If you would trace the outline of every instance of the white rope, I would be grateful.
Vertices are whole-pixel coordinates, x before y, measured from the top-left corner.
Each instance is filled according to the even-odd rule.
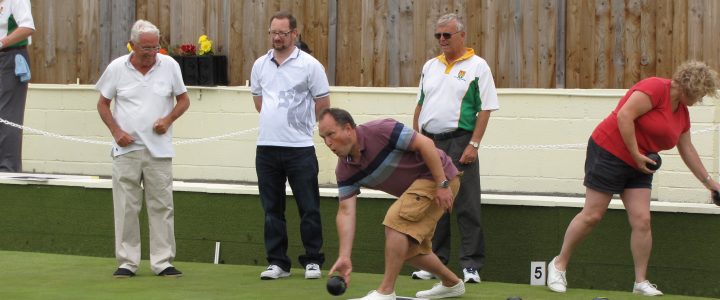
[[[28,127],[11,122],[4,119],[0,118],[0,123],[2,123],[22,130],[28,132],[42,135],[68,141],[79,142],[90,144],[105,145],[113,146],[113,143],[108,141],[101,141],[72,137],[49,132]],[[259,128],[253,128],[244,130],[228,133],[222,135],[210,137],[177,141],[172,142],[175,145],[180,145],[193,144],[216,141],[222,139],[240,135],[257,130]]]
[[[586,147],[587,143],[579,143],[575,144],[558,144],[536,145],[482,145],[479,147],[483,149],[504,150],[555,150],[578,149],[582,149]],[[0,123],[2,123],[19,129],[28,132],[63,140],[90,144],[105,145],[112,145],[112,142],[106,141],[100,141],[81,138],[72,137],[32,128],[17,124],[0,118]],[[196,144],[210,142],[245,134],[258,130],[258,128],[247,129],[210,137],[177,141],[172,142],[176,145]],[[702,129],[691,131],[691,134],[702,134],[720,130],[720,124]]]

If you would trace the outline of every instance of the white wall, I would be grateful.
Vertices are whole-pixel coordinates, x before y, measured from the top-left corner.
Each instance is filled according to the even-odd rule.
[[[493,114],[483,142],[483,146],[518,146],[522,149],[480,149],[480,159],[483,190],[502,193],[545,194],[584,194],[582,182],[585,147],[569,149],[527,149],[527,145],[585,144],[593,128],[613,109],[625,90],[579,90],[499,89],[501,109]],[[191,106],[188,112],[175,123],[175,141],[186,141],[245,131],[238,135],[204,142],[176,146],[177,155],[174,161],[174,175],[177,180],[256,181],[254,166],[256,128],[258,119],[247,87],[217,88],[193,88],[189,90]],[[44,85],[34,84],[30,86],[24,126],[66,136],[110,142],[110,134],[95,112],[99,94],[89,85]],[[78,174],[110,176],[111,171],[110,147],[46,136],[26,130],[23,151],[25,172]],[[415,104],[416,88],[369,88],[335,87],[331,89],[331,105],[348,109],[359,123],[374,119],[390,117],[410,125]],[[683,164],[674,149],[662,153],[663,164],[654,181],[653,197],[661,201],[707,203],[709,195]],[[718,164],[718,145],[717,130],[693,135],[693,141],[706,167],[717,178]],[[720,123],[718,110],[712,105],[714,99],[706,99],[705,103],[691,108],[692,130],[708,128]],[[320,164],[320,183],[327,185],[334,184],[334,165],[336,158],[315,136]]]

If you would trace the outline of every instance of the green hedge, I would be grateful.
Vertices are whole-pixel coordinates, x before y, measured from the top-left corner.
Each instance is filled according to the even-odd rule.
[[[5,212],[0,220],[0,249],[107,257],[114,256],[112,199],[110,190],[60,186],[0,184],[0,204]],[[221,241],[221,261],[227,264],[266,265],[263,243],[263,214],[258,196],[186,192],[175,192],[177,255],[178,261],[213,262],[215,241]],[[720,268],[720,234],[720,218],[716,215],[709,215],[654,212],[653,217],[654,248],[648,275],[665,293],[720,297],[717,273]],[[549,261],[559,250],[566,226],[579,208],[483,205],[483,218],[486,240],[486,264],[481,272],[482,280],[517,283],[528,283],[530,275],[530,261]],[[630,230],[624,210],[610,210],[593,233],[577,251],[569,267],[568,277],[570,288],[587,288],[630,291],[634,278],[629,243]],[[384,234],[381,223],[391,199],[358,199],[358,228],[353,255],[354,269],[359,272],[383,273]],[[322,198],[321,211],[324,228],[326,262],[323,268],[327,270],[335,260],[337,252],[337,236],[334,223],[338,200],[332,198]],[[297,256],[303,252],[298,229],[299,219],[296,206],[290,203],[286,214],[290,238],[289,255],[297,267]],[[148,257],[146,212],[141,212],[144,259]],[[458,252],[458,232],[453,228],[453,254]],[[449,266],[458,273],[457,258],[453,257]],[[407,267],[402,271],[408,275],[412,270]]]

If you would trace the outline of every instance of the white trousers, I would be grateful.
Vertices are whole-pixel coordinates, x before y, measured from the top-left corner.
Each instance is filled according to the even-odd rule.
[[[141,259],[141,243],[139,223],[139,213],[142,207],[142,200],[145,199],[149,223],[150,262],[152,272],[158,274],[171,265],[176,253],[176,247],[174,233],[174,213],[172,187],[172,158],[153,158],[147,148],[118,156],[113,158],[113,195],[115,230],[115,253],[120,268],[124,268],[136,273]]]

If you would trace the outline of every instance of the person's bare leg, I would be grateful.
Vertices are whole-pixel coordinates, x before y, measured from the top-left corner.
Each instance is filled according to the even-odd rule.
[[[639,188],[637,189],[626,189],[621,195],[627,214],[629,223],[632,229],[630,244],[633,257],[635,272],[635,282],[639,283],[646,280],[647,268],[652,248],[652,238],[651,221],[650,204],[651,190],[646,188]]]
[[[574,251],[594,228],[603,217],[606,212],[613,195],[588,188],[586,188],[586,197],[584,206],[581,212],[576,215],[570,223],[566,231],[560,253],[555,260],[555,268],[561,271],[565,271],[568,263]]]
[[[445,266],[435,254],[431,253],[432,254],[419,254],[409,259],[408,262],[415,267],[419,269],[427,271],[437,276],[441,280],[443,285],[447,287],[451,287],[455,285],[462,280]]]
[[[390,294],[394,292],[395,288],[395,283],[403,265],[405,256],[407,258],[407,253],[410,246],[410,241],[408,236],[393,229],[386,226],[385,231],[386,240],[385,245],[385,267],[383,279],[377,291],[382,294]]]

